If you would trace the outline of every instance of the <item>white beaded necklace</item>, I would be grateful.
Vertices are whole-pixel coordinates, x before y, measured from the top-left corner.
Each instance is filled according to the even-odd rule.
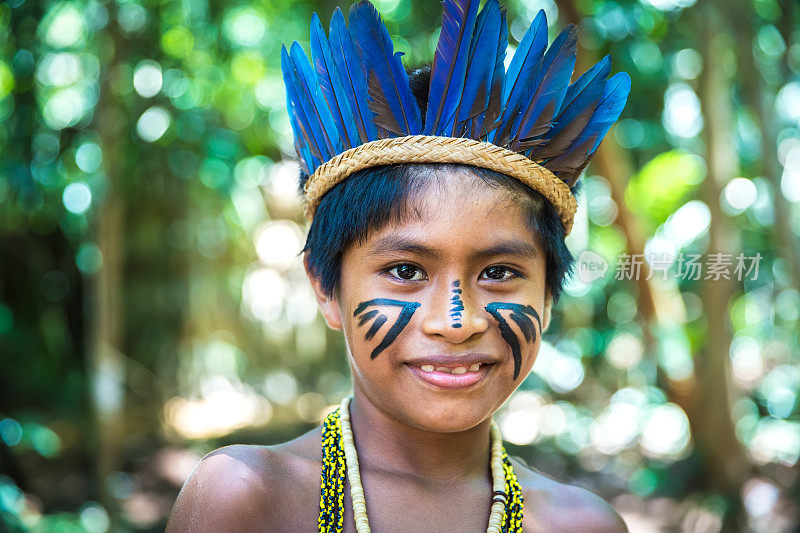
[[[370,533],[363,487],[361,483],[358,460],[349,418],[349,405],[352,397],[348,396],[342,400],[340,411],[340,421],[345,459],[345,464],[351,489],[351,496],[357,533]],[[487,533],[501,533],[502,523],[507,496],[505,490],[505,477],[502,460],[502,439],[498,427],[492,418],[491,423],[491,465],[493,484],[493,495],[492,506],[488,524]]]

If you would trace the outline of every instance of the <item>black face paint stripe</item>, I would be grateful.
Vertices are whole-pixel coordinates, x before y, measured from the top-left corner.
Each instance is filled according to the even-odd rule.
[[[506,342],[510,345],[515,365],[514,375],[514,379],[517,379],[521,366],[521,353],[520,340],[509,324],[507,320],[501,315],[500,310],[508,310],[512,311],[510,317],[520,329],[527,342],[536,339],[536,330],[529,316],[533,317],[539,326],[539,330],[541,330],[541,321],[539,315],[535,309],[529,305],[501,302],[493,302],[486,306],[486,310],[497,320],[501,335]]]
[[[453,295],[450,301],[451,302],[451,306],[449,314],[453,321],[452,328],[458,328],[462,327],[460,322],[462,317],[462,312],[464,309],[463,301],[461,299],[462,290],[459,288],[460,284],[459,280],[452,281],[452,289]]]
[[[371,353],[371,360],[376,357],[395,340],[409,322],[415,311],[421,304],[418,302],[412,302],[382,298],[378,298],[360,303],[356,308],[353,316],[356,317],[372,306],[394,306],[402,308],[400,314],[395,322],[390,328],[380,343]],[[374,336],[387,321],[388,317],[383,314],[379,314],[378,310],[372,310],[362,316],[359,323],[359,327],[363,325],[371,318],[377,316],[375,320],[365,336],[365,340],[371,340]],[[365,319],[366,315],[370,315]]]
[[[365,313],[360,317],[358,326],[360,327],[364,325],[369,320],[377,315],[379,311],[377,310],[373,310],[366,313]]]
[[[380,315],[372,324],[372,325],[368,331],[365,335],[365,340],[371,340],[381,327],[386,323],[387,319],[387,315]]]

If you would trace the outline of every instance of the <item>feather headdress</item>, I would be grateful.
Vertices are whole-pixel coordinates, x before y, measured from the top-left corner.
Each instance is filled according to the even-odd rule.
[[[307,215],[311,218],[323,194],[355,171],[371,166],[395,163],[465,163],[494,170],[516,177],[545,196],[554,205],[568,234],[577,204],[571,192],[588,161],[624,108],[630,89],[630,77],[623,71],[609,77],[612,59],[608,55],[570,84],[577,52],[577,28],[570,23],[548,47],[547,20],[543,10],[539,12],[514,53],[507,70],[504,65],[508,36],[505,12],[496,0],[488,0],[479,12],[480,0],[443,0],[443,21],[430,77],[425,115],[411,90],[408,74],[375,7],[367,0],[361,0],[350,7],[349,27],[339,7],[334,12],[327,37],[316,13],[311,22],[311,63],[296,40],[288,51],[282,47],[282,70],[287,93],[287,104],[300,166],[310,176],[304,187]]]

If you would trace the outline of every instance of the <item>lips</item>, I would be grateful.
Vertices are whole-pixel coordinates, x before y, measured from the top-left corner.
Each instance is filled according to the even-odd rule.
[[[437,367],[432,364],[422,365],[420,367],[423,371],[427,372],[438,371],[459,375],[464,374],[468,372],[474,372],[478,371],[481,365],[486,363],[475,363],[469,366],[459,366],[455,367],[441,366]]]
[[[435,355],[416,358],[405,362],[407,364],[413,365],[421,367],[428,366],[432,366],[436,369],[440,368],[444,368],[452,370],[460,367],[469,368],[476,364],[488,365],[499,362],[497,359],[487,354],[479,353],[468,353],[460,355]]]
[[[419,379],[437,387],[447,389],[458,389],[472,386],[478,383],[483,379],[493,366],[490,362],[485,364],[475,363],[469,366],[460,365],[453,367],[444,367],[446,366],[435,367],[432,365],[417,365],[407,363],[405,366]]]

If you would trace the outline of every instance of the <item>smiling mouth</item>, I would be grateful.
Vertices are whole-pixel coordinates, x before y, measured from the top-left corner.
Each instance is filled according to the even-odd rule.
[[[422,365],[418,367],[424,372],[444,372],[458,375],[465,374],[468,372],[477,372],[481,367],[486,365],[489,363],[476,363],[470,366],[461,366],[452,368],[443,366],[439,367],[435,367],[434,365]]]
[[[405,366],[415,375],[423,381],[440,388],[451,389],[470,387],[481,381],[486,375],[495,363],[476,363],[470,366],[448,367],[436,367],[432,365],[417,365],[406,363]]]

